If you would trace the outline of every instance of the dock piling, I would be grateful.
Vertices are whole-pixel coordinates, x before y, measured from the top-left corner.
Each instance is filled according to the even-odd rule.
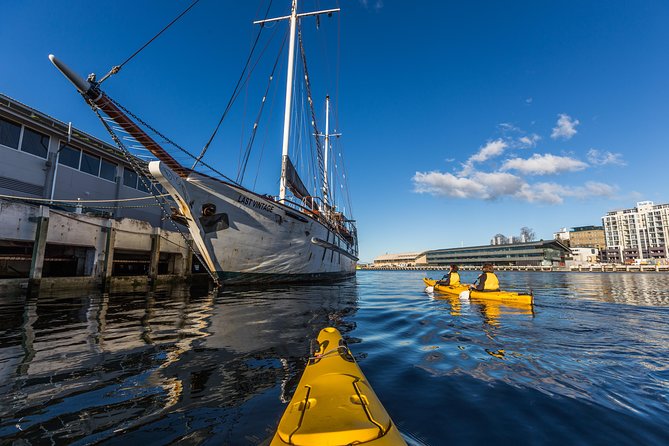
[[[49,208],[46,206],[40,206],[39,209],[38,214],[35,218],[36,224],[36,228],[29,275],[29,287],[38,286],[42,276],[45,254],[49,222]]]

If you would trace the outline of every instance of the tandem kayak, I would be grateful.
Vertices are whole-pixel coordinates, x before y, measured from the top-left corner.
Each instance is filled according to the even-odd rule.
[[[432,288],[432,292],[433,291],[454,296],[459,296],[461,292],[469,290],[469,285],[463,284],[455,286],[449,285],[439,285],[437,280],[427,278],[423,278],[424,283],[428,289]]]
[[[361,444],[373,446],[382,446],[407,445],[369,384],[337,329],[329,327],[322,330],[318,336],[318,350],[309,360],[295,392],[282,417],[270,446],[292,445],[297,446],[317,445],[327,446]]]
[[[533,305],[533,295],[530,293],[521,293],[505,291],[472,291],[466,291],[470,299],[487,300],[512,304]]]
[[[434,291],[455,296],[457,295],[463,298],[470,298],[482,300],[489,300],[503,303],[529,305],[533,304],[533,295],[530,293],[521,293],[505,291],[469,291],[469,285],[463,284],[456,286],[452,286],[438,285],[438,280],[423,278],[425,284]]]

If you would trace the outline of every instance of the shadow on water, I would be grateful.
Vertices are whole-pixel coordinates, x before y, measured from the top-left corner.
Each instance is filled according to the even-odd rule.
[[[355,280],[338,285],[226,290],[218,294],[193,292],[186,288],[165,289],[150,293],[98,294],[83,296],[40,296],[32,298],[2,299],[0,310],[0,440],[32,443],[111,444],[123,443],[170,444],[175,442],[225,444],[256,444],[272,433],[298,381],[308,355],[311,341],[322,327],[334,325],[346,336],[356,327],[350,317],[356,313],[358,301]]]

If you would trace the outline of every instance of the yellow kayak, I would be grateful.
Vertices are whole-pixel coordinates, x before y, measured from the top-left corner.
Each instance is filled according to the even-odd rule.
[[[436,284],[437,280],[432,279],[428,278],[423,278],[423,280],[426,286],[428,287],[432,287]]]
[[[483,300],[489,300],[503,303],[529,305],[533,304],[533,294],[504,291],[470,291],[467,297]],[[450,286],[438,285],[438,280],[423,278],[424,283],[428,287],[433,287],[433,290],[438,292],[455,296],[455,295],[459,296],[464,291],[468,291],[469,289],[469,285],[463,284],[456,286]]]
[[[472,299],[489,300],[503,303],[529,305],[533,304],[533,295],[531,294],[513,292],[503,291],[470,291],[468,296]]]
[[[439,285],[437,280],[427,278],[423,278],[424,283],[428,287],[432,287],[434,291],[444,294],[455,296],[459,296],[462,291],[467,291],[470,285],[464,284],[454,286],[448,285]]]
[[[299,446],[303,445],[336,446],[359,444],[374,446],[382,446],[407,445],[359,368],[337,329],[329,327],[321,330],[317,338],[319,346],[318,351],[310,358],[292,399],[285,410],[270,446],[290,445]]]

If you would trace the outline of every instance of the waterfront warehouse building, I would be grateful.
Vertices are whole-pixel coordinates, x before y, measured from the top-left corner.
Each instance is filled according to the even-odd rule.
[[[666,262],[669,258],[669,251],[667,245],[669,238],[669,204],[656,205],[651,201],[637,202],[636,208],[610,211],[602,218],[606,241],[605,260],[609,263],[627,264],[648,260]]]
[[[79,276],[84,279],[105,280],[113,276],[128,276],[187,275],[192,270],[199,271],[199,266],[191,267],[192,251],[168,220],[163,219],[163,213],[148,189],[150,179],[139,176],[119,149],[0,93],[0,243],[0,286],[22,286],[20,282],[26,279],[37,281]]]
[[[431,266],[446,266],[452,264],[457,264],[463,266],[478,266],[488,263],[498,266],[564,266],[567,259],[570,255],[570,249],[558,240],[539,241],[501,245],[487,245],[434,250],[426,252],[427,264]]]
[[[425,252],[407,252],[409,253],[389,254],[385,254],[375,258],[372,265],[376,268],[383,268],[410,267],[425,263]]]
[[[5,198],[17,197],[62,200],[117,200],[113,202],[100,203],[96,206],[87,205],[87,212],[96,211],[117,218],[125,217],[146,221],[155,226],[161,226],[161,210],[146,199],[146,207],[131,201],[122,206],[123,200],[150,196],[145,182],[140,178],[120,150],[63,122],[57,120],[0,93],[0,155],[2,159],[0,166],[0,194]]]

